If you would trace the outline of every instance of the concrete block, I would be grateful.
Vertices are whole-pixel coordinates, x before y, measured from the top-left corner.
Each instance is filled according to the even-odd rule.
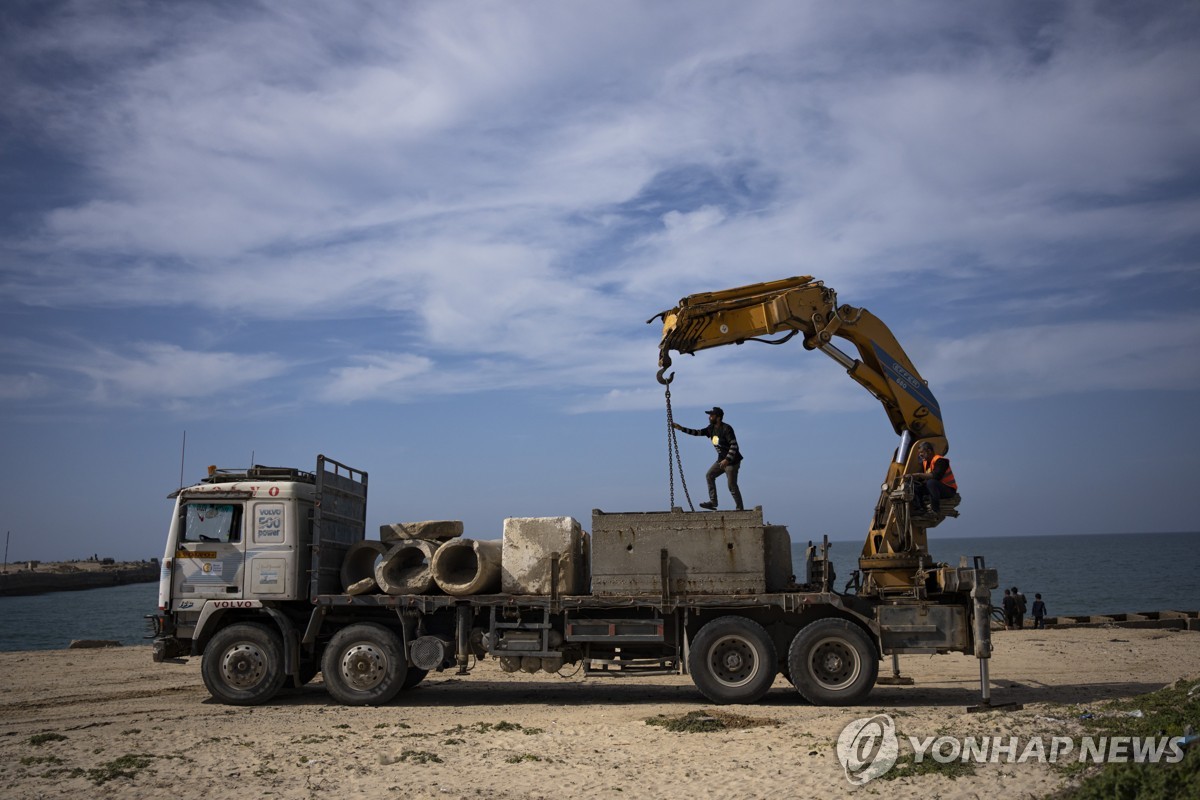
[[[508,518],[504,520],[501,577],[502,593],[521,595],[550,595],[552,586],[552,553],[559,552],[559,594],[564,595],[582,595],[588,593],[588,574],[587,569],[588,535],[573,517],[541,517],[537,518]]]
[[[785,526],[768,525],[764,527],[764,537],[766,577],[766,592],[782,592],[792,581],[794,576],[790,535]]]
[[[679,511],[606,514],[598,509],[592,512],[592,594],[597,595],[620,596],[662,593],[662,550],[668,551],[668,589],[671,594],[758,594],[766,592],[766,547],[761,508],[743,511],[696,513]]]

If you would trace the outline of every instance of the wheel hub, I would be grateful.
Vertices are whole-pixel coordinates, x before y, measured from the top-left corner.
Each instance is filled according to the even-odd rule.
[[[832,638],[821,641],[814,647],[810,661],[814,678],[823,686],[829,689],[840,689],[852,683],[857,677],[860,671],[860,665],[855,653],[845,642]]]
[[[238,689],[248,689],[259,683],[267,672],[267,659],[262,650],[253,644],[239,643],[226,650],[221,661],[222,676],[227,684]]]
[[[730,686],[741,686],[752,680],[758,671],[758,665],[752,645],[743,638],[735,636],[727,636],[714,643],[710,651],[710,662],[714,676],[723,683]]]
[[[387,659],[385,654],[375,647],[367,643],[358,643],[346,649],[341,661],[341,673],[346,682],[356,690],[367,691],[380,684],[387,674]]]

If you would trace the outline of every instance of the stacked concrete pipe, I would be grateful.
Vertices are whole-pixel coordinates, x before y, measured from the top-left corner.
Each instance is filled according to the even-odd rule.
[[[390,546],[380,541],[363,540],[353,544],[346,553],[341,570],[341,579],[346,592],[353,595],[370,593],[378,589],[375,577],[375,566],[386,554]]]
[[[418,595],[431,593],[435,586],[431,568],[432,562],[440,543],[419,539],[403,539],[394,541],[383,557],[376,565],[374,571],[374,578],[380,590],[388,595]]]
[[[502,545],[500,541],[482,541],[463,538],[458,538],[444,542],[434,555],[431,564],[432,575],[436,585],[449,595],[458,596],[497,593],[501,586],[501,563]]]

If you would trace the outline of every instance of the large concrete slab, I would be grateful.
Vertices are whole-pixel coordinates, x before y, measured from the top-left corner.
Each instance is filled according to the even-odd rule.
[[[387,524],[380,526],[380,540],[384,542],[393,542],[403,540],[416,540],[447,541],[451,539],[462,537],[464,533],[464,525],[462,521],[454,520],[428,520],[424,521],[402,522]]]
[[[764,529],[764,538],[766,577],[766,587],[768,592],[782,592],[795,581],[790,535],[785,526],[767,525]]]
[[[761,507],[750,510],[721,512],[650,512],[608,513],[594,509],[592,523],[592,593],[596,595],[662,594],[662,550],[668,553],[668,589],[671,594],[759,594],[767,591],[766,546]],[[775,533],[771,538],[777,551],[780,539]]]
[[[502,566],[501,570],[502,590],[506,594],[529,595],[550,595],[552,586],[552,553],[559,553],[559,594],[564,595],[579,595],[588,593],[587,567],[588,537],[578,521],[571,517],[542,517],[538,518],[508,518],[504,520]]]

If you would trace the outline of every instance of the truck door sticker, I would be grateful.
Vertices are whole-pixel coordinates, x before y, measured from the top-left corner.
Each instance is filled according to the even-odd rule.
[[[255,518],[254,537],[256,543],[265,544],[282,544],[284,540],[284,507],[282,503],[260,503],[255,506],[254,520]]]

